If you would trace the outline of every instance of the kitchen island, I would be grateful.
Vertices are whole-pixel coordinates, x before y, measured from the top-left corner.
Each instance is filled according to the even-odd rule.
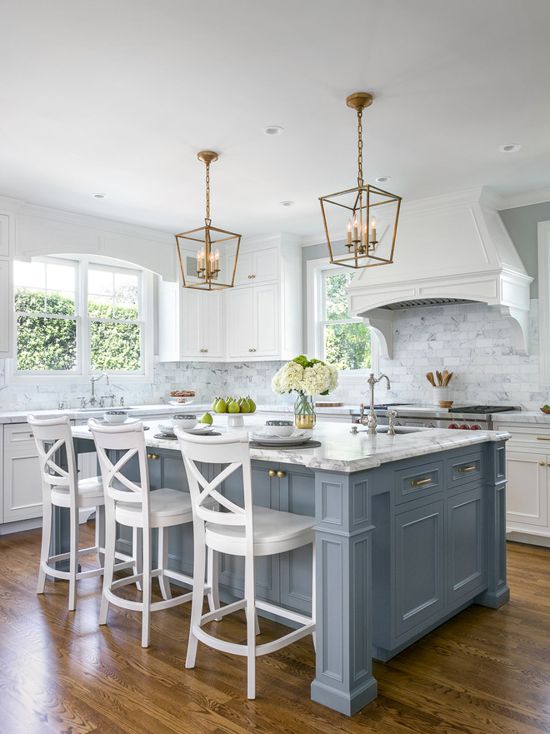
[[[354,436],[347,425],[324,423],[315,428],[314,437],[322,443],[319,448],[251,449],[254,503],[296,513],[315,516],[317,603],[316,677],[311,686],[311,699],[350,716],[376,697],[378,687],[372,673],[372,658],[386,661],[419,638],[473,603],[495,608],[508,601],[505,549],[505,443],[510,435],[502,432],[430,430],[395,436],[381,434],[372,437],[361,431]],[[311,609],[311,550],[307,547],[267,559],[257,559],[257,594],[262,598],[305,613]],[[156,425],[145,433],[149,454],[151,487],[188,488],[178,442],[155,438]],[[220,566],[221,597],[227,600],[242,595],[243,579],[241,559],[222,556]],[[192,573],[192,528],[184,527],[170,537],[170,564],[186,573]],[[73,429],[78,452],[94,450],[90,434],[85,425]],[[224,492],[233,500],[239,501],[240,481],[237,473],[224,482]],[[61,552],[69,535],[62,513],[56,524],[56,544]],[[246,429],[259,428],[251,416]],[[129,543],[129,536],[120,535],[120,544]]]

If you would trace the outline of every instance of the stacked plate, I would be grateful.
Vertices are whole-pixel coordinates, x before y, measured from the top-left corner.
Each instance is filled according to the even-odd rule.
[[[210,434],[215,430],[213,426],[205,424],[203,425],[199,424],[192,428],[184,429],[184,432],[191,434],[200,435],[206,435]],[[172,439],[176,437],[173,426],[168,424],[159,424],[159,435],[163,435],[161,436]]]
[[[306,443],[310,441],[312,437],[310,431],[302,431],[294,430],[290,435],[284,436],[279,436],[275,434],[260,431],[258,432],[251,433],[250,437],[253,442],[259,445],[270,446],[298,446]]]

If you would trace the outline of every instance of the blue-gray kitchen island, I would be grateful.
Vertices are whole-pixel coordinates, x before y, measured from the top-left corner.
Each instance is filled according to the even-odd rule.
[[[347,425],[324,423],[315,428],[315,438],[322,442],[319,448],[251,449],[255,504],[315,516],[317,618],[316,676],[311,686],[311,699],[350,716],[376,697],[378,687],[372,673],[372,658],[385,661],[431,630],[473,603],[495,608],[508,601],[505,541],[505,442],[510,435],[498,432],[433,430],[398,436],[351,434]],[[311,550],[307,548],[257,561],[257,596],[306,613],[311,609]],[[154,438],[155,427],[146,432],[152,489],[163,485],[186,490],[187,482],[177,442]],[[170,537],[170,564],[186,573],[193,574],[192,529],[187,526]],[[221,597],[228,600],[242,594],[243,582],[241,559],[223,556],[220,565]],[[78,452],[94,450],[90,434],[85,426],[73,428]],[[68,537],[62,512],[56,521],[56,543],[61,553]],[[239,475],[233,475],[224,485],[224,492],[234,500],[240,500]],[[121,550],[131,541],[121,533]]]

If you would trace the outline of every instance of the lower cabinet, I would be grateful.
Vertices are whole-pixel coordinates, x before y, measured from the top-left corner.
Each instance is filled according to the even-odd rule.
[[[485,586],[486,578],[485,557],[485,538],[483,532],[483,512],[482,489],[478,486],[468,491],[460,492],[448,498],[446,512],[447,552],[447,575],[446,590],[448,607],[459,606],[465,598],[470,597]]]
[[[4,428],[3,443],[4,448],[3,465],[3,522],[6,523],[35,518],[42,516],[42,490],[38,455],[32,432],[27,424],[5,424]]]
[[[444,516],[445,506],[442,499],[424,506],[406,511],[396,515],[394,525],[396,548],[396,564],[395,585],[396,603],[395,636],[399,637],[433,616],[440,614],[445,602],[444,573]]]
[[[535,529],[538,527],[543,529],[548,527],[548,469],[550,457],[544,454],[525,451],[510,450],[507,456],[507,472],[508,476],[507,493],[507,524],[509,529],[523,529],[522,526]]]

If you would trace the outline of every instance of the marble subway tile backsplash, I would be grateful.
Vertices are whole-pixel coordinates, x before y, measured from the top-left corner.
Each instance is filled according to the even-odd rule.
[[[388,375],[392,382],[392,391],[378,385],[376,396],[378,401],[432,402],[431,389],[425,377],[427,371],[446,368],[455,372],[448,397],[458,403],[517,404],[529,409],[535,409],[545,402],[550,402],[550,386],[541,385],[539,380],[538,301],[532,300],[530,314],[529,355],[519,355],[512,346],[513,323],[494,308],[481,304],[465,304],[414,309],[396,313],[394,325],[394,359],[380,359],[380,370]],[[114,376],[112,382],[117,398],[123,395],[126,405],[160,403],[172,389],[195,389],[199,402],[209,402],[213,396],[230,394],[251,395],[258,404],[292,403],[292,396],[278,396],[271,391],[271,378],[282,363],[277,361],[240,363],[156,363],[152,382],[129,382],[119,383]],[[78,396],[91,394],[89,383],[63,379],[61,383],[50,380],[10,384],[6,377],[6,363],[0,360],[0,409],[47,409],[56,407],[61,399],[67,407],[78,407]],[[366,378],[346,376],[330,399],[352,404],[367,400]],[[97,386],[99,396],[106,388],[100,381]]]

